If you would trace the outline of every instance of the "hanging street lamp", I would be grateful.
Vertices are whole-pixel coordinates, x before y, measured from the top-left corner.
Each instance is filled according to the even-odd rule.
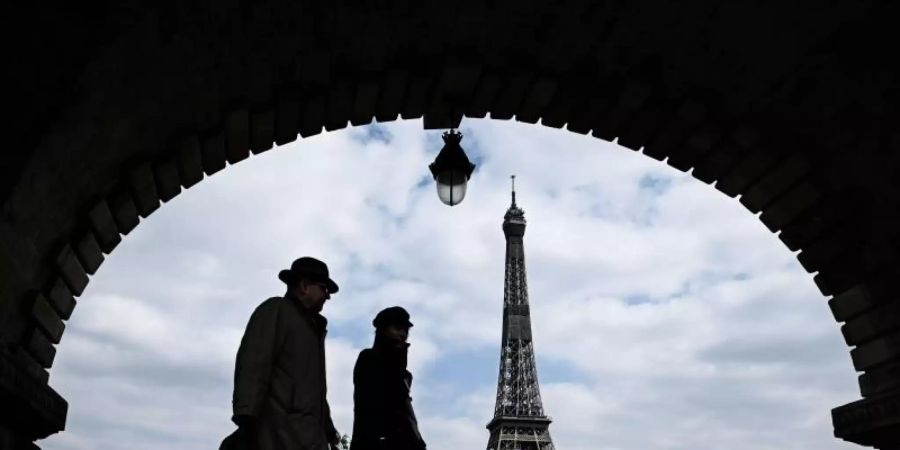
[[[467,184],[475,167],[469,160],[465,152],[460,145],[463,135],[454,128],[442,134],[444,146],[429,167],[436,183],[438,196],[442,202],[450,206],[454,206],[462,201],[465,197]]]

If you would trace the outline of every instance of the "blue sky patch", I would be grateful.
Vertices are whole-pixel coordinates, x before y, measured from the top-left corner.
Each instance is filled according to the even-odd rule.
[[[351,137],[355,140],[363,144],[367,144],[371,142],[379,142],[386,145],[390,144],[393,139],[392,133],[384,126],[377,124],[371,124],[363,127],[357,132],[352,133]]]
[[[656,196],[664,194],[672,185],[672,178],[662,178],[649,174],[645,174],[639,181],[639,187],[644,191]]]

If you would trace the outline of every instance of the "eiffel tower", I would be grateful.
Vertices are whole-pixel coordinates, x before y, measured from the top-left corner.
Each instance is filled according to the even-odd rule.
[[[506,260],[502,340],[498,382],[494,417],[486,427],[490,432],[487,450],[554,450],[548,427],[552,420],[544,413],[538,382],[532,337],[524,255],[524,244],[523,239],[526,223],[523,210],[516,205],[515,188],[515,176],[512,176],[512,203],[504,216],[503,229],[506,239]]]

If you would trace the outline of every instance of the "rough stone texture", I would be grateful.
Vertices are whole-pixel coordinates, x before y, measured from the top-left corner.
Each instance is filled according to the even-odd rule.
[[[0,390],[3,408],[4,427],[8,433],[2,438],[8,441],[15,440],[17,435],[25,437],[17,439],[31,441],[46,437],[64,428],[66,412],[68,405],[64,399],[46,384],[48,378],[37,376],[27,369],[27,356],[19,347],[12,345],[0,346]]]
[[[207,175],[212,175],[225,168],[226,164],[225,139],[222,132],[218,132],[206,137],[203,142],[203,148],[202,159],[204,171]]]
[[[225,140],[227,161],[232,164],[239,162],[247,158],[250,152],[249,143],[249,122],[247,110],[238,110],[230,112],[227,116]]]
[[[140,222],[140,217],[132,195],[127,190],[122,190],[113,194],[108,201],[120,234],[126,235],[132,231]]]
[[[74,252],[70,246],[66,245],[58,254],[55,260],[57,269],[65,282],[75,296],[80,296],[88,284],[88,276],[81,264],[77,259]]]
[[[96,272],[104,260],[103,253],[94,235],[90,232],[84,232],[74,245],[74,249],[77,257],[87,274],[92,275]]]
[[[34,326],[26,335],[26,349],[31,356],[44,368],[51,368],[56,354],[56,349],[48,339],[45,334],[38,326]]]
[[[795,182],[799,180],[808,172],[810,165],[806,156],[802,155],[792,155],[790,158],[771,170],[741,196],[740,201],[747,209],[754,212],[762,210],[775,198],[782,194]]]
[[[177,159],[173,158],[169,158],[162,162],[154,165],[154,179],[160,201],[167,202],[177,196],[181,191],[181,186],[179,176]]]
[[[89,222],[98,244],[103,253],[110,254],[121,241],[119,230],[110,208],[107,202],[101,201],[96,204],[89,212]],[[138,215],[134,213],[134,219]]]
[[[832,415],[836,436],[863,445],[877,447],[882,449],[900,445],[900,392],[893,393],[864,399],[833,409]]]
[[[834,297],[828,303],[837,322],[845,322],[886,302],[898,298],[893,288],[896,282],[900,277],[900,270],[890,268],[857,285],[847,289]]]
[[[889,364],[870,370],[859,376],[859,383],[861,392],[864,397],[869,397],[891,391],[900,390],[900,361]]]
[[[254,154],[258,154],[270,149],[273,147],[275,122],[273,111],[262,111],[260,112],[254,112],[251,116],[250,145],[250,149]]]
[[[872,371],[866,386],[887,386],[896,352],[888,345],[900,319],[874,310],[899,299],[895,296],[900,245],[900,97],[898,67],[890,56],[900,53],[900,31],[893,22],[900,14],[900,3],[865,0],[809,6],[781,2],[699,1],[687,6],[646,1],[392,2],[361,3],[314,0],[237,2],[124,3],[70,4],[16,3],[17,40],[6,59],[17,62],[6,107],[11,111],[7,149],[0,160],[0,341],[47,350],[31,339],[36,326],[27,304],[30,292],[43,292],[60,317],[66,318],[98,262],[95,244],[106,254],[163,201],[249,155],[295,139],[362,123],[424,117],[425,127],[455,127],[464,116],[520,120],[611,140],[682,170],[743,203],[798,256],[825,295],[849,342],[860,342],[852,358]],[[871,425],[868,433],[836,420],[837,435],[884,448],[892,444],[883,426]]]
[[[858,346],[851,351],[851,357],[855,368],[859,371],[863,371],[869,369],[896,359],[900,359],[900,332],[896,332],[891,334],[882,335],[878,338]]]
[[[61,318],[41,293],[35,294],[34,303],[32,309],[32,314],[40,328],[51,343],[55,344],[59,343],[65,328],[65,324],[63,323]]]
[[[158,209],[160,200],[155,181],[153,171],[149,163],[144,163],[134,169],[130,173],[130,180],[134,203],[140,216],[145,218]]]
[[[182,139],[177,146],[179,179],[182,186],[187,189],[199,182],[203,179],[203,165],[201,145],[198,138],[193,134],[191,137]]]
[[[67,320],[69,319],[77,303],[72,293],[66,284],[61,278],[57,278],[51,285],[48,291],[47,297],[62,319]]]
[[[900,316],[900,301],[894,301],[879,306],[860,315],[855,317],[842,326],[842,332],[848,345],[858,345],[866,342],[881,334],[885,334],[899,327],[895,319]]]

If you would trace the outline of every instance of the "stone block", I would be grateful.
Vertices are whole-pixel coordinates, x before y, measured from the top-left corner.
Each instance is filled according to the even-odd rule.
[[[896,448],[900,443],[900,392],[894,392],[857,401],[832,409],[832,419],[835,437],[864,446],[876,447],[882,449]]]
[[[777,160],[772,151],[761,149],[756,149],[745,156],[725,175],[719,178],[715,185],[716,189],[724,193],[730,197],[734,197],[741,193],[753,182],[765,174],[766,171],[775,164]]]
[[[7,235],[0,235],[0,302],[8,301],[11,304],[17,301],[20,291],[27,286],[24,275],[17,257],[14,253],[13,249],[9,248],[9,240],[17,238],[15,236]],[[12,331],[4,328],[3,333]],[[0,325],[3,325],[1,318]]]
[[[300,82],[302,88],[317,88],[326,84],[332,79],[333,75],[330,54],[324,50],[316,49],[304,53],[302,57],[303,66],[300,72]]]
[[[411,79],[402,105],[401,114],[402,119],[415,119],[423,116],[429,101],[432,82],[427,76],[420,74],[410,74]]]
[[[566,129],[573,132],[581,134],[586,134],[590,131],[592,136],[612,142],[616,136],[604,134],[603,129],[598,127],[597,124],[604,120],[610,105],[610,99],[604,96],[603,92],[595,92],[593,96],[589,97],[583,106],[588,113],[582,115],[577,109],[572,112],[566,124]]]
[[[760,211],[770,204],[773,200],[784,192],[809,172],[810,164],[805,155],[794,154],[786,160],[780,163],[750,187],[740,196],[740,201],[746,208],[754,213]]]
[[[834,235],[830,234],[822,237],[816,241],[806,245],[801,250],[797,258],[806,271],[811,273],[817,271],[831,260],[850,246],[851,244],[844,239],[845,235],[839,234]]]
[[[177,163],[177,159],[170,158],[154,165],[154,172],[155,182],[160,199],[164,202],[171,200],[181,192],[181,187]]]
[[[249,129],[250,125],[249,120],[249,112],[245,109],[232,110],[227,114],[225,122],[225,139],[226,159],[230,164],[234,164],[247,158],[250,152]]]
[[[251,116],[250,143],[250,149],[254,154],[258,154],[273,148],[275,125],[275,116],[272,110],[254,111]]]
[[[829,301],[829,305],[835,318],[839,322],[845,322],[878,305],[891,302],[897,299],[894,286],[900,274],[897,269],[889,269],[871,276],[864,282],[842,292]]]
[[[795,219],[783,227],[778,235],[779,239],[792,251],[800,250],[804,246],[820,238],[827,232],[832,231],[838,227],[839,222],[843,219],[839,209],[832,204],[828,203],[808,210],[802,213]]]
[[[31,311],[31,315],[35,322],[51,343],[55,344],[59,343],[65,328],[65,325],[61,318],[43,295],[37,292],[34,296]]]
[[[300,114],[299,103],[292,97],[278,98],[277,111],[275,117],[275,124],[274,137],[276,145],[283,145],[296,140],[299,132]]]
[[[15,367],[17,373],[23,378],[39,383],[46,384],[49,379],[49,374],[47,370],[31,356],[23,346],[12,342],[0,344],[0,365],[7,364],[7,369],[10,365]],[[0,375],[0,380],[9,381],[9,380]]]
[[[667,164],[681,171],[686,171],[692,168],[697,161],[705,157],[720,143],[723,135],[721,129],[714,126],[707,126],[698,129],[691,133],[683,144],[672,145],[667,152],[664,150],[657,150],[661,155],[668,154]],[[653,152],[652,147],[648,147],[644,149],[644,153]]]
[[[465,115],[469,117],[478,118],[484,118],[490,109],[495,99],[499,94],[501,89],[501,84],[500,77],[495,73],[490,72],[483,75],[476,85],[474,92],[465,110]]]
[[[199,139],[195,134],[178,141],[176,147],[178,166],[179,179],[181,184],[184,188],[190,188],[202,180],[204,175],[202,151]]]
[[[68,244],[61,249],[56,258],[55,262],[61,276],[71,291],[76,296],[81,296],[88,283],[88,275],[77,258],[73,249]]]
[[[623,128],[618,139],[619,145],[636,151],[643,148],[644,153],[654,159],[661,161],[665,159],[668,155],[644,148],[650,142],[651,142],[664,126],[666,122],[670,121],[673,111],[659,105],[654,105],[640,110],[633,116],[628,125]]]
[[[47,297],[52,305],[59,314],[62,319],[67,320],[69,319],[77,303],[72,293],[64,281],[60,278],[56,278],[47,292]]]
[[[550,102],[542,111],[540,119],[542,125],[555,128],[562,128],[570,119],[574,111],[590,111],[583,106],[587,104],[595,88],[590,82],[583,77],[571,76],[560,78],[557,88]]]
[[[730,170],[747,152],[747,150],[728,140],[723,140],[711,151],[705,156],[695,161],[693,170],[691,172],[694,177],[710,185]]]
[[[859,258],[854,255],[856,249],[851,249],[838,255],[819,269],[813,280],[823,295],[828,296],[843,292],[852,287],[865,277],[866,272],[865,266],[861,264]]]
[[[777,199],[761,214],[760,219],[773,233],[789,223],[807,209],[812,207],[821,200],[821,195],[812,185],[807,182],[802,182]]]
[[[346,128],[351,112],[353,102],[354,86],[349,80],[341,79],[332,83],[328,92],[325,127],[326,131],[331,131]]]
[[[106,201],[100,201],[91,209],[88,215],[91,230],[94,234],[100,249],[107,254],[111,253],[114,249],[121,241],[121,236],[111,209]],[[137,214],[135,210],[133,220],[137,220]]]
[[[897,362],[871,369],[860,375],[858,379],[861,393],[865,397],[870,397],[890,391],[900,391],[900,362]]]
[[[205,137],[203,140],[202,151],[202,158],[203,170],[208,176],[212,175],[225,168],[227,159],[226,154],[225,138],[223,133],[219,132]]]
[[[376,113],[379,91],[379,83],[373,80],[366,80],[358,84],[352,109],[351,120],[351,125],[356,126],[365,125],[371,123]]]
[[[652,90],[648,84],[635,81],[628,81],[621,89],[617,99],[592,125],[594,135],[610,141],[621,137],[622,133],[628,128],[640,109],[651,96]],[[577,124],[573,129],[571,121],[568,129],[579,132]]]
[[[118,229],[121,234],[126,235],[136,227],[139,223],[140,219],[136,204],[130,192],[126,190],[121,190],[113,194],[108,200],[109,205]]]
[[[397,68],[393,68],[387,72],[382,83],[376,109],[376,120],[380,122],[393,121],[397,119],[398,115],[397,113],[401,108],[407,87],[408,71]]]
[[[0,403],[0,412],[5,418],[3,426],[10,426],[17,433],[25,436],[28,442],[46,437],[64,429],[67,410],[67,402],[47,384],[48,374],[33,358],[26,350],[17,345],[7,344],[0,352],[0,396],[4,401]],[[14,447],[19,450],[23,447]],[[24,447],[29,449],[37,447]]]
[[[688,154],[682,155],[682,149],[689,149],[703,155],[711,150],[716,142],[721,138],[722,132],[710,124],[703,129],[697,129],[707,116],[707,109],[705,105],[693,100],[688,100],[679,105],[672,116],[664,123],[661,129],[649,142],[645,143],[644,153],[656,159],[661,160],[668,156],[671,162],[673,158],[682,164],[672,166],[680,169],[686,165],[690,166],[694,161],[687,162],[690,158]]]
[[[622,89],[621,94],[619,98],[618,105],[622,108],[629,111],[636,111],[643,107],[646,101],[651,97],[652,89],[650,85],[642,82],[632,81],[628,81]]]
[[[480,66],[452,60],[446,63],[436,81],[431,97],[428,101],[424,115],[425,129],[457,128],[468,102],[476,88],[482,70]]]
[[[879,305],[865,312],[860,314],[849,320],[842,326],[841,330],[847,344],[851,346],[862,344],[879,336],[889,332],[895,329],[900,329],[900,297],[896,300]]]
[[[479,65],[456,62],[450,62],[444,66],[443,70],[439,78],[435,92],[438,101],[460,101],[471,96],[474,91],[481,76],[482,69]]]
[[[439,129],[458,128],[462,119],[462,111],[456,110],[448,104],[444,103],[432,103],[427,111],[423,114],[423,128],[427,130]]]
[[[31,356],[44,368],[51,368],[56,354],[56,349],[40,329],[34,327],[28,334],[29,336],[27,342],[26,349]]]
[[[103,253],[95,237],[90,231],[86,231],[81,236],[74,244],[74,248],[76,255],[82,266],[89,275],[93,275],[97,271],[104,261]]]
[[[324,125],[325,115],[325,96],[321,94],[317,94],[304,99],[303,108],[303,113],[300,125],[300,134],[303,138],[321,133]]]
[[[536,123],[541,117],[543,112],[551,103],[557,91],[558,85],[556,80],[548,78],[539,78],[531,86],[520,109],[521,111],[516,116],[517,120],[529,123]]]
[[[159,207],[160,201],[155,182],[153,171],[149,164],[142,164],[130,172],[130,185],[135,205],[140,216],[146,218]]]
[[[857,371],[864,371],[874,367],[900,358],[900,332],[894,332],[887,335],[883,335],[858,346],[851,351],[851,357],[854,366]]]
[[[864,279],[872,278],[873,274],[877,274],[900,266],[900,258],[891,247],[883,242],[873,242],[855,243],[851,242],[843,251],[821,266],[815,280],[821,287],[828,287],[826,295],[842,292],[852,287]]]

